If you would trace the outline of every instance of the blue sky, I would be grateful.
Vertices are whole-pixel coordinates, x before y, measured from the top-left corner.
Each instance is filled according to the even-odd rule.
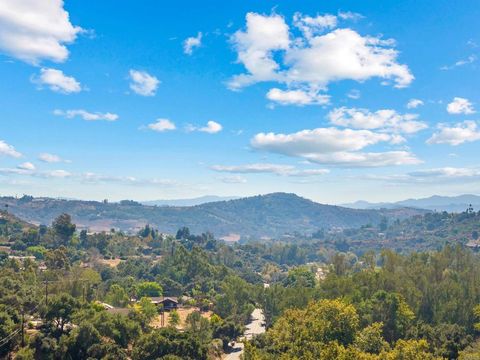
[[[475,26],[480,13],[478,1],[287,1],[208,1],[196,2],[120,1],[71,1],[0,0],[0,188],[3,195],[57,196],[90,199],[127,199],[144,200],[194,197],[209,194],[242,196],[279,191],[293,192],[320,202],[339,203],[361,199],[387,201],[441,194],[480,193],[480,168],[478,157],[480,147],[479,88],[480,27]]]

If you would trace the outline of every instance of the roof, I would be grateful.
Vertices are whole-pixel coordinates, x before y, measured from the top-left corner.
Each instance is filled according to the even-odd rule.
[[[171,301],[177,303],[178,303],[178,298],[176,297],[165,297],[161,296],[163,297],[150,297],[152,303],[156,304],[158,303],[162,303],[166,301]]]

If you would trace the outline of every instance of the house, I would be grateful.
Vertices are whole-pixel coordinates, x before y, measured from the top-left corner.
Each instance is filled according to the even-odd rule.
[[[173,310],[178,308],[178,298],[176,297],[151,297],[151,302],[157,306],[158,307],[163,306],[163,309],[168,311]]]

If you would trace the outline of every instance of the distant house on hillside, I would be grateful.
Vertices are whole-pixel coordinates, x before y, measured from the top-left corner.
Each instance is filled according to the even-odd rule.
[[[466,247],[470,248],[470,249],[478,251],[479,249],[480,251],[480,242],[475,240],[470,240],[466,245]]]
[[[158,307],[162,305],[163,305],[163,309],[168,311],[173,310],[178,308],[178,298],[176,297],[151,297],[151,302],[157,306]]]

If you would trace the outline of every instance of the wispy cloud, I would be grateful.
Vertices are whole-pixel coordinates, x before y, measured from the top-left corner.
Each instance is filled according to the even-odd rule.
[[[89,121],[110,121],[110,122],[118,120],[119,116],[117,114],[108,112],[104,113],[98,112],[90,112],[82,109],[66,110],[67,111],[56,109],[53,113],[58,116],[62,116],[69,119],[79,117],[84,120]]]
[[[184,40],[183,45],[184,53],[191,56],[194,50],[195,49],[200,47],[202,43],[202,32],[198,32],[197,36],[195,37],[188,37],[188,38]]]

